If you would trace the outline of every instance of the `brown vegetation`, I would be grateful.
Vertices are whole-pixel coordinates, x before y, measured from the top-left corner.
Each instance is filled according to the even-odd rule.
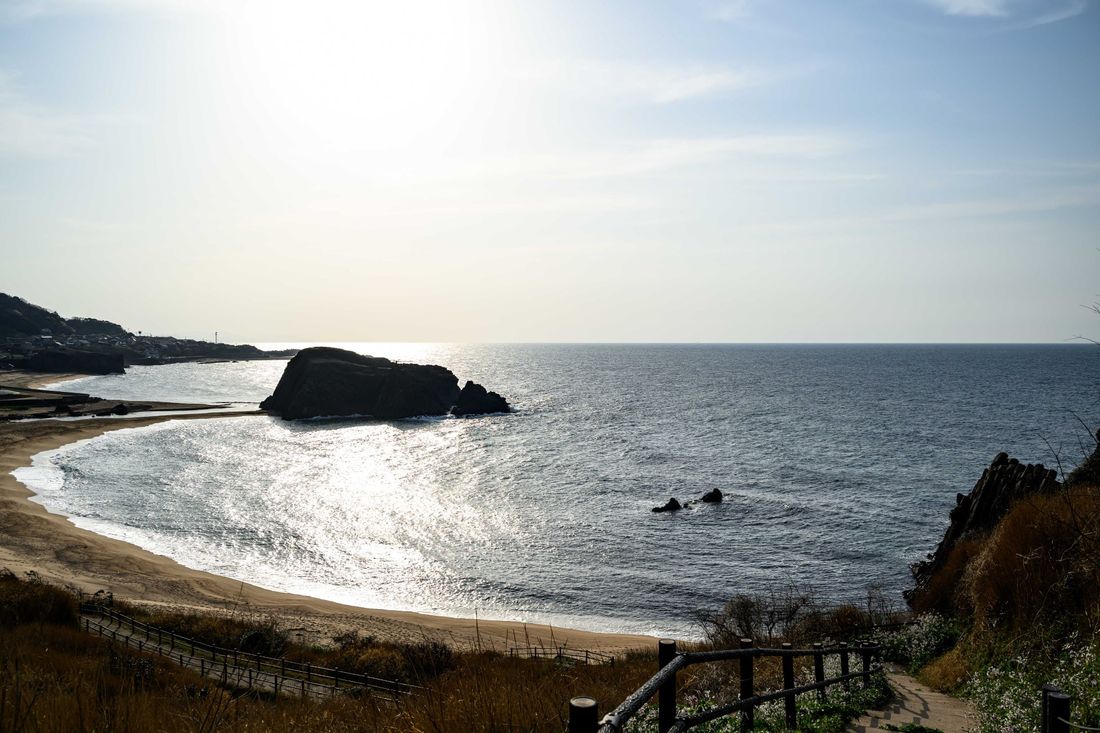
[[[1075,485],[1055,495],[1033,497],[1017,503],[999,524],[967,567],[957,591],[958,596],[965,599],[977,629],[1004,629],[1016,634],[1029,633],[1042,626],[1061,632],[1076,631],[1091,633],[1100,630],[1100,490],[1091,486]]]
[[[644,652],[620,658],[614,666],[565,666],[544,660],[521,660],[487,652],[447,652],[443,664],[421,645],[380,644],[367,638],[350,635],[335,649],[297,648],[287,641],[290,653],[313,654],[318,661],[367,656],[370,665],[385,657],[397,672],[419,675],[427,688],[404,699],[399,705],[367,698],[339,697],[323,702],[232,692],[156,656],[143,654],[78,630],[75,601],[65,590],[6,574],[0,578],[0,731],[56,733],[93,730],[130,731],[429,731],[436,733],[468,731],[561,731],[565,726],[568,698],[587,693],[605,701],[621,700],[656,671],[655,653]],[[223,640],[248,639],[247,619],[175,616],[176,628]],[[258,629],[285,638],[285,633],[261,620]]]

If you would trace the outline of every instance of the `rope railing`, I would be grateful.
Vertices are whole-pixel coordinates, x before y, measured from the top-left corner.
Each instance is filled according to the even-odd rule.
[[[1071,717],[1072,698],[1053,684],[1046,684],[1041,691],[1041,711],[1040,715],[1041,727],[1041,733],[1069,733],[1074,730],[1097,732],[1100,728],[1072,722]]]
[[[754,729],[754,709],[765,702],[784,699],[786,726],[792,729],[797,727],[796,696],[816,692],[824,698],[828,687],[842,685],[847,690],[856,679],[865,687],[871,686],[872,658],[881,654],[881,646],[860,642],[852,648],[844,642],[828,647],[818,643],[809,648],[797,648],[785,643],[779,648],[755,647],[752,639],[741,639],[741,648],[698,652],[678,652],[675,641],[663,638],[658,645],[658,672],[602,719],[598,720],[598,702],[590,697],[577,697],[570,700],[569,733],[622,733],[628,722],[656,695],[659,733],[683,733],[717,719],[739,713],[742,732]],[[695,715],[681,716],[677,714],[677,673],[690,665],[739,660],[740,689],[737,701]],[[768,657],[781,659],[783,682],[782,689],[764,692],[754,690],[754,660]],[[814,682],[795,685],[794,659],[813,657]],[[839,656],[841,675],[825,678],[824,659],[829,656]],[[860,671],[850,671],[852,655],[860,660]]]
[[[283,657],[271,657],[217,646],[147,624],[98,604],[81,603],[81,613],[111,620],[121,629],[129,629],[130,638],[142,633],[141,647],[148,645],[160,648],[167,646],[170,655],[174,657],[176,648],[182,649],[191,658],[200,659],[229,668],[237,668],[276,676],[297,685],[299,679],[307,686],[315,685],[336,690],[361,688],[389,695],[406,695],[423,688],[394,680],[390,680],[333,668],[321,667]],[[118,639],[118,630],[108,630]]]

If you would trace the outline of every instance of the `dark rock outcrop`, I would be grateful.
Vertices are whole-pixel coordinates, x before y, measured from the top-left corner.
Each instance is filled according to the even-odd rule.
[[[672,497],[665,505],[658,507],[654,507],[651,511],[655,513],[659,513],[677,511],[683,508],[680,503],[676,498]]]
[[[121,354],[98,353],[71,349],[40,350],[27,360],[27,368],[32,371],[56,373],[119,374],[124,373],[124,360]]]
[[[701,497],[701,501],[705,503],[721,503],[723,499],[723,494],[719,489],[715,488],[707,492]]]
[[[950,512],[950,524],[941,542],[927,560],[914,564],[911,569],[916,585],[915,589],[908,591],[905,595],[911,599],[927,586],[933,575],[946,564],[953,548],[962,540],[989,533],[1016,501],[1033,495],[1052,493],[1061,488],[1056,471],[1045,467],[1041,464],[1025,465],[1003,453],[998,454],[968,495],[957,494],[955,507]]]
[[[396,363],[384,358],[364,356],[350,351],[326,347],[316,347],[302,350],[290,360],[273,394],[263,401],[260,406],[287,419],[333,416],[361,415],[382,419],[393,419],[423,415],[444,415],[454,405],[460,394],[455,374],[440,366]]]
[[[495,392],[488,391],[482,386],[471,381],[467,381],[460,393],[456,403],[450,413],[456,416],[477,415],[510,412],[510,407],[505,398]]]
[[[302,350],[289,362],[273,394],[259,406],[286,419],[338,416],[368,416],[379,419],[394,419],[426,415],[445,415],[461,402],[457,377],[442,366],[397,363],[384,358],[365,356],[337,348],[315,347]],[[484,394],[481,403],[497,398],[490,405],[496,413],[502,404],[507,410],[507,402],[500,396],[473,385]],[[475,414],[476,410],[468,409],[458,414]],[[469,408],[478,407],[471,401]],[[468,391],[473,383],[467,383]]]

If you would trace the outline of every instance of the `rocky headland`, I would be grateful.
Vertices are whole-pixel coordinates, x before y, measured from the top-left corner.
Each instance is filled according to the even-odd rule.
[[[916,563],[911,568],[916,587],[905,594],[911,599],[925,591],[931,580],[948,562],[953,550],[962,540],[985,535],[991,531],[1017,501],[1033,495],[1054,493],[1062,488],[1055,470],[1046,468],[1043,464],[1024,464],[1002,452],[996,456],[969,494],[956,494],[956,506],[950,511],[950,523],[942,540],[926,560]]]
[[[460,391],[457,377],[443,366],[399,363],[385,358],[366,356],[333,347],[315,347],[301,350],[288,364],[273,393],[259,407],[285,419],[297,419],[321,417],[361,416],[379,419],[397,419],[418,416],[454,414],[460,416],[511,411],[507,400],[470,381]]]

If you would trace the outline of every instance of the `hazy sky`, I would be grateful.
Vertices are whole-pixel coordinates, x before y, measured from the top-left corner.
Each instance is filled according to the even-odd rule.
[[[615,341],[1053,341],[1100,332],[1100,318],[1084,309],[1100,288],[1100,2],[1084,0],[621,1],[399,2],[228,0],[0,0],[0,288],[69,315],[101,316],[147,332],[246,340]]]

